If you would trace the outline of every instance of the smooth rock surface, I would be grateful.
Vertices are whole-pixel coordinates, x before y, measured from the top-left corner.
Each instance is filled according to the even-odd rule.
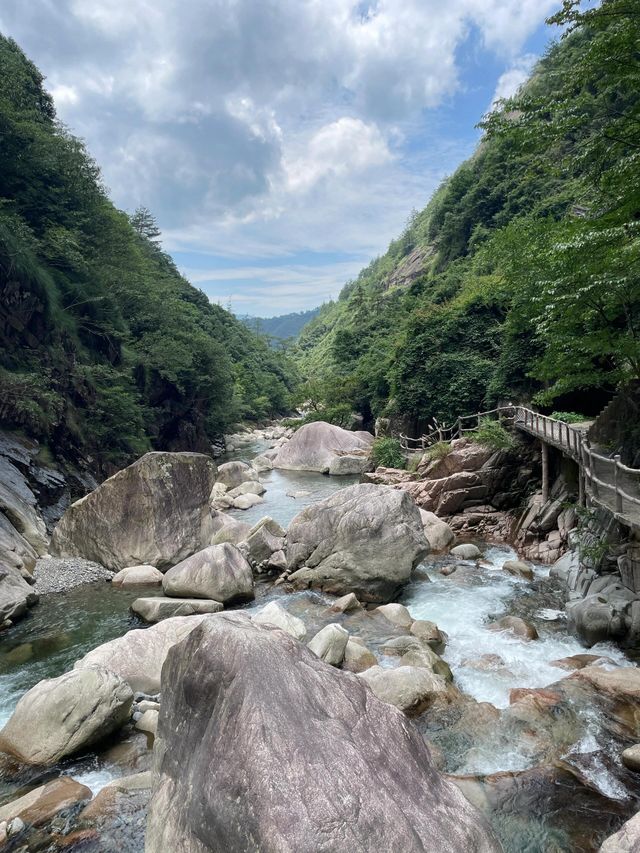
[[[448,686],[442,678],[426,668],[406,665],[391,669],[379,666],[372,667],[366,670],[358,676],[368,684],[373,692],[380,700],[390,703],[404,713],[414,716],[423,712],[433,700],[436,694],[446,692]]]
[[[534,575],[532,567],[523,561],[517,560],[508,560],[503,565],[503,570],[515,577],[519,577],[529,581],[533,580]]]
[[[30,607],[37,603],[38,595],[30,584],[26,582],[17,568],[9,565],[0,565],[0,625],[9,619],[13,621],[25,614]]]
[[[423,738],[394,707],[379,701],[358,677],[328,667],[286,633],[259,629],[240,614],[223,614],[204,621],[186,642],[170,651],[163,676],[174,687],[163,700],[155,751],[155,782],[146,832],[146,853],[181,851],[192,853],[379,853],[389,851],[408,853],[496,853],[499,849],[483,818],[435,768]]]
[[[342,664],[343,669],[353,673],[359,673],[377,665],[377,658],[367,647],[362,641],[359,641],[355,638],[349,637],[345,648],[344,657]]]
[[[435,513],[420,509],[420,513],[423,524],[426,537],[432,551],[441,552],[450,547],[455,540],[455,534],[449,525],[438,517]]]
[[[307,507],[292,520],[287,533],[287,552],[288,568],[293,572],[288,581],[296,588],[314,587],[335,595],[342,595],[352,591],[362,601],[386,602],[392,600],[410,577],[412,570],[429,551],[418,509],[408,494],[383,486],[360,484],[342,489],[324,500]]]
[[[319,658],[325,662],[333,666],[339,666],[343,661],[346,647],[349,637],[348,631],[336,623],[332,623],[321,629],[312,639],[308,644],[308,648]]]
[[[133,691],[153,695],[160,692],[162,666],[170,648],[197,627],[201,621],[208,617],[201,615],[170,617],[148,628],[131,630],[122,636],[101,645],[89,652],[74,665],[74,669],[84,669],[95,665],[102,666],[117,674],[127,682]]]
[[[331,605],[330,609],[335,612],[350,612],[356,610],[362,609],[362,606],[354,593],[349,593],[335,600]]]
[[[267,604],[251,617],[252,622],[261,626],[272,626],[280,628],[296,639],[301,641],[305,638],[307,631],[303,621],[289,613],[277,602],[273,601]]]
[[[599,849],[599,853],[639,853],[640,849],[640,812],[626,822],[618,832],[606,839]]]
[[[19,818],[25,825],[37,827],[48,822],[58,813],[81,802],[90,800],[92,796],[90,789],[68,776],[60,777],[38,787],[19,798],[8,803],[0,808],[0,822],[13,820]]]
[[[356,451],[368,453],[373,442],[373,436],[362,432],[355,433],[325,422],[320,421],[304,425],[296,431],[290,441],[279,449],[277,456],[273,460],[273,467],[291,470],[305,470],[329,473],[332,462],[341,455]]]
[[[131,611],[135,613],[148,623],[156,623],[165,619],[180,616],[187,616],[199,614],[210,614],[219,612],[223,610],[223,604],[217,601],[199,598],[181,598],[156,596],[154,597],[142,597],[134,600],[130,607]]]
[[[452,548],[450,552],[453,556],[463,560],[473,560],[477,559],[482,555],[478,547],[470,543],[458,545]]]
[[[123,679],[104,667],[91,666],[86,668],[65,673],[57,678],[40,681],[22,696],[9,720],[0,733],[0,751],[8,753],[24,763],[34,765],[50,765],[102,739],[123,725],[128,720],[133,699],[133,691]]]
[[[143,565],[139,566],[126,567],[115,574],[112,578],[112,585],[124,588],[142,585],[158,585],[162,583],[163,575],[158,569],[150,565]]]
[[[511,616],[506,616],[488,625],[489,630],[502,631],[507,631],[515,636],[527,641],[538,639],[538,632],[534,626],[519,617]]]
[[[240,461],[231,461],[218,466],[217,472],[216,482],[224,485],[230,490],[235,489],[243,483],[250,481],[258,481],[258,476],[255,470],[249,465]]]
[[[204,598],[226,603],[249,600],[253,597],[253,579],[251,567],[244,556],[235,546],[228,543],[223,543],[208,547],[189,557],[166,572],[163,578],[163,591],[168,597],[191,598]]]
[[[106,480],[92,492],[70,506],[54,530],[50,551],[53,556],[78,556],[93,560],[115,571],[132,565],[149,564],[161,569],[167,568],[208,545],[213,531],[208,502],[217,469],[210,457],[196,453],[151,452]]]
[[[376,608],[374,612],[384,617],[388,622],[401,628],[410,628],[414,620],[408,610],[404,605],[397,603],[389,603]]]

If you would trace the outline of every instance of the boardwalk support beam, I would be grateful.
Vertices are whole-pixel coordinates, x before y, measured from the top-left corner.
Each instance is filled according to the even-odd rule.
[[[544,504],[549,500],[549,452],[548,445],[543,441],[541,441],[542,473],[542,498]]]

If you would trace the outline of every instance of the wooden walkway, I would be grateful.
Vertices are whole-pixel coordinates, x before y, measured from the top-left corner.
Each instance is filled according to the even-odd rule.
[[[640,469],[634,469],[622,464],[619,454],[611,457],[602,454],[593,449],[586,434],[586,429],[578,424],[571,425],[540,414],[522,406],[511,406],[461,417],[451,426],[436,424],[432,432],[417,439],[400,436],[403,447],[407,452],[426,449],[439,441],[450,441],[475,431],[482,420],[489,419],[499,419],[504,425],[522,430],[542,441],[544,466],[548,446],[554,447],[579,465],[580,502],[606,508],[623,524],[640,530]]]

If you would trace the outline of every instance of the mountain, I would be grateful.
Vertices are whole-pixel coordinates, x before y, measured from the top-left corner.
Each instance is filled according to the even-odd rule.
[[[80,142],[57,121],[52,100],[44,88],[42,76],[13,41],[0,36],[0,337],[0,421],[2,426],[20,430],[70,457],[82,457],[103,474],[151,448],[209,450],[213,439],[238,420],[271,417],[287,410],[295,372],[291,364],[227,311],[213,304],[182,277],[158,241],[159,232],[149,211],[139,210],[131,218],[113,206],[100,179],[99,169]]]
[[[238,317],[252,331],[277,339],[274,343],[277,345],[279,341],[287,340],[298,336],[302,330],[320,311],[320,307],[301,312],[296,312],[269,318],[261,318],[245,315]]]
[[[640,164],[640,68],[635,60],[638,40],[634,4],[609,0],[584,14],[569,3],[553,20],[564,30],[560,41],[552,44],[523,89],[484,120],[485,135],[473,156],[440,186],[424,210],[415,214],[401,235],[304,328],[293,351],[304,377],[306,396],[336,411],[359,410],[369,427],[379,415],[397,418],[406,428],[421,432],[434,418],[448,420],[493,406],[498,401],[534,400],[539,406],[595,414],[618,385],[640,376]]]

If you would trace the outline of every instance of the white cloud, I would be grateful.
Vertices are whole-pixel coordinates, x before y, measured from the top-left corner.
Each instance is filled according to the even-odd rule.
[[[506,70],[498,79],[492,101],[492,105],[501,99],[507,99],[513,96],[528,78],[534,65],[538,59],[537,55],[527,54],[514,61],[511,67]]]
[[[526,74],[525,58],[517,60],[527,39],[558,0],[363,0],[79,0],[2,0],[2,24],[48,77],[60,118],[86,140],[118,205],[130,210],[142,203],[156,212],[169,249],[214,252],[225,256],[290,254],[294,252],[348,252],[362,258],[380,251],[401,226],[412,206],[421,207],[444,173],[469,151],[469,139],[453,153],[430,139],[428,169],[411,148],[411,135],[417,126],[424,137],[428,113],[460,88],[458,55],[476,30],[485,46],[511,65],[497,84],[499,93],[509,92]]]

